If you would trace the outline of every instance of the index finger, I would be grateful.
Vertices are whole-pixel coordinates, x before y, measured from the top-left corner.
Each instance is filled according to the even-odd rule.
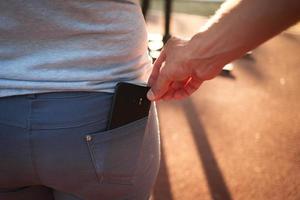
[[[166,59],[166,54],[164,49],[163,49],[160,54],[156,61],[154,63],[152,71],[150,76],[148,80],[148,85],[150,85],[151,86],[156,79],[157,81],[158,74],[159,76],[160,69],[163,63]]]

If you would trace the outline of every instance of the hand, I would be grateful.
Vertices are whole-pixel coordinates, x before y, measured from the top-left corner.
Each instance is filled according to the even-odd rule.
[[[151,89],[148,93],[149,100],[172,99],[180,99],[189,96],[198,89],[203,82],[216,76],[222,69],[224,65],[240,57],[246,53],[282,31],[288,27],[298,22],[300,18],[299,11],[299,0],[291,0],[287,1],[283,0],[249,0],[233,1],[226,1],[216,13],[198,33],[189,41],[173,38],[169,40],[155,63],[149,82]],[[269,6],[272,2],[272,7]]]
[[[220,66],[205,53],[203,58],[197,54],[202,54],[197,47],[197,44],[192,40],[188,41],[177,38],[171,38],[164,47],[160,55],[154,64],[152,72],[148,81],[148,83],[151,87],[151,89],[148,93],[148,99],[152,101],[157,100],[181,99],[189,96],[197,90],[203,82],[216,76],[222,69],[223,65]],[[203,48],[204,52],[205,48]]]

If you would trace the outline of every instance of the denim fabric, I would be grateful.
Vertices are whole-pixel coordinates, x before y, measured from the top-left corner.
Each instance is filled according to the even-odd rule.
[[[155,105],[151,106],[149,117],[141,119],[116,129],[105,131],[113,95],[109,93],[87,92],[64,92],[62,93],[49,93],[15,96],[0,98],[0,200],[123,200],[145,200],[149,198],[159,167],[159,132]]]

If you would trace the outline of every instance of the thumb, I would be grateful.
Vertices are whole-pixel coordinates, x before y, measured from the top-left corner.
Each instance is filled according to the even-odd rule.
[[[160,74],[157,78],[157,80],[153,83],[151,88],[147,94],[147,98],[151,101],[159,100],[168,90],[171,82],[167,77],[162,74]]]

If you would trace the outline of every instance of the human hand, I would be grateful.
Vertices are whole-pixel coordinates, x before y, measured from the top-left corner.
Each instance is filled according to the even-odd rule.
[[[196,91],[205,80],[208,80],[214,77],[221,71],[223,66],[222,63],[211,58],[207,52],[202,54],[201,51],[205,52],[206,48],[200,51],[197,46],[198,42],[194,42],[194,40],[184,40],[177,38],[171,38],[164,47],[160,55],[154,64],[152,72],[148,81],[148,83],[151,87],[151,89],[148,93],[148,99],[152,101],[155,100],[160,100],[181,99],[189,96]]]
[[[226,1],[216,13],[202,28],[200,32],[193,36],[191,40],[187,41],[176,38],[171,38],[167,43],[154,65],[153,70],[148,82],[151,88],[147,95],[149,100],[172,99],[180,99],[189,96],[199,88],[203,81],[208,80],[216,76],[222,69],[224,65],[242,56],[246,53],[287,28],[288,27],[298,22],[300,18],[299,13],[299,0],[291,0],[287,1],[281,0],[269,0],[233,1]],[[272,7],[269,6],[272,1]],[[283,2],[286,2],[283,7]]]

